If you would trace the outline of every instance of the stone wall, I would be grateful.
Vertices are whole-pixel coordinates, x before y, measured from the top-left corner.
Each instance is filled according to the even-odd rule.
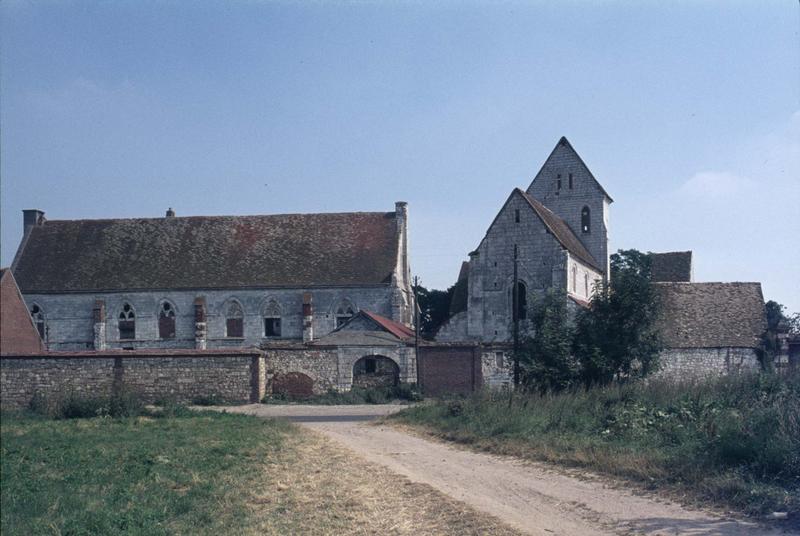
[[[500,388],[509,386],[513,384],[513,360],[511,348],[507,346],[486,346],[481,348],[481,366],[484,386],[491,388]]]
[[[672,378],[680,380],[689,379],[700,379],[729,374],[760,370],[760,365],[755,350],[751,348],[675,348],[662,351],[660,355],[661,368],[654,376],[662,378]]]
[[[403,344],[375,346],[343,345],[338,346],[291,344],[282,345],[274,343],[263,346],[266,362],[266,393],[271,394],[276,377],[299,373],[309,377],[313,382],[313,394],[323,394],[331,390],[346,391],[352,389],[354,377],[354,367],[358,361],[365,357],[385,358],[392,361],[398,367],[400,383],[416,383],[416,359],[414,347]]]
[[[190,403],[197,398],[213,396],[226,403],[245,403],[260,399],[264,391],[264,361],[260,353],[253,351],[232,352],[212,351],[134,351],[110,351],[106,352],[77,352],[51,353],[33,356],[3,356],[0,360],[0,404],[5,408],[25,407],[36,394],[51,396],[68,393],[90,396],[108,396],[115,392],[128,391],[140,396],[144,402],[151,403],[161,399],[169,399],[184,403]]]
[[[204,296],[207,303],[207,335],[209,348],[256,346],[274,338],[264,336],[264,311],[273,302],[280,308],[281,327],[281,339],[302,339],[303,322],[302,304],[304,289],[238,289],[229,291],[217,290],[157,291],[72,294],[24,294],[28,308],[37,303],[46,317],[45,341],[49,350],[64,351],[78,351],[94,348],[94,324],[92,314],[96,299],[105,302],[107,348],[195,348],[195,321],[194,302],[196,297]],[[336,325],[335,311],[341,303],[350,303],[355,310],[364,309],[391,318],[393,314],[393,303],[397,301],[397,288],[387,285],[377,287],[327,288],[310,289],[313,299],[313,330],[315,339],[332,331]],[[227,307],[234,299],[239,303],[243,311],[244,338],[227,338],[225,331],[225,315]],[[117,317],[125,303],[130,303],[135,313],[136,339],[120,341]],[[176,313],[174,339],[159,339],[158,318],[161,304],[167,300]]]

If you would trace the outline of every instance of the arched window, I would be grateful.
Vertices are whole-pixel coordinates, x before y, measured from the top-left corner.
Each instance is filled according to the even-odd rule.
[[[243,336],[243,319],[244,315],[241,305],[236,301],[231,301],[227,306],[225,310],[226,328],[225,337],[242,338]]]
[[[584,293],[586,297],[589,297],[589,281],[588,274],[584,274]]]
[[[44,315],[42,310],[38,304],[34,304],[31,309],[30,313],[37,330],[41,339],[44,340],[45,338],[45,322]]]
[[[171,339],[175,338],[175,326],[176,322],[175,317],[175,308],[169,301],[163,301],[160,307],[159,314],[159,338],[164,339]]]
[[[590,233],[590,210],[588,206],[584,206],[581,212],[581,228],[583,233]]]
[[[264,310],[263,316],[264,330],[264,337],[281,337],[281,309],[279,304],[274,300],[270,300]]]
[[[516,303],[511,306],[517,305],[514,311],[514,320],[525,320],[527,317],[527,287],[522,281],[518,281],[516,288]]]
[[[577,278],[577,268],[573,263],[571,270],[571,282],[572,292],[576,294]]]
[[[125,302],[118,316],[119,340],[131,340],[135,339],[135,311],[129,303]]]
[[[349,320],[355,313],[355,308],[352,303],[347,300],[343,300],[336,309],[335,314],[336,326],[337,328],[341,326]]]

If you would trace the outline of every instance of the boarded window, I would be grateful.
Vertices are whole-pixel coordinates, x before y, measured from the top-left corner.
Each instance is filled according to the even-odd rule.
[[[118,320],[119,336],[120,340],[131,340],[135,339],[135,312],[129,303],[124,303],[121,311],[118,316]]]
[[[241,305],[235,301],[229,303],[226,309],[226,332],[224,336],[234,338],[241,338],[244,336],[243,331],[243,311]]]
[[[159,313],[159,338],[164,339],[170,339],[175,338],[175,313],[174,306],[168,302],[162,302]]]

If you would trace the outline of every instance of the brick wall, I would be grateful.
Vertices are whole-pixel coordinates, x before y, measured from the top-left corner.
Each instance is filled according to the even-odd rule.
[[[482,386],[482,372],[479,347],[469,345],[467,346],[426,346],[420,347],[418,360],[421,388],[426,395],[436,396],[446,394],[468,394],[477,390]]]
[[[188,403],[199,397],[214,396],[227,403],[246,403],[260,399],[264,391],[264,360],[262,354],[252,351],[228,352],[218,351],[197,351],[75,352],[53,353],[31,356],[3,356],[0,360],[0,404],[5,408],[25,407],[36,393],[47,396],[70,392],[92,396],[108,396],[123,389],[136,393],[148,404],[163,398]]]

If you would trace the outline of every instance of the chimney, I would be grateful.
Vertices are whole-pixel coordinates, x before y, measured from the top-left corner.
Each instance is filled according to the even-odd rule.
[[[24,209],[23,214],[24,232],[27,232],[32,227],[44,224],[45,220],[44,216],[44,212],[38,209]]]
[[[302,334],[304,343],[311,342],[313,339],[313,303],[312,294],[309,292],[303,292],[303,299],[302,311],[303,317],[303,329]]]
[[[175,217],[175,213],[171,206],[169,207],[166,212],[165,218],[173,218]]]

